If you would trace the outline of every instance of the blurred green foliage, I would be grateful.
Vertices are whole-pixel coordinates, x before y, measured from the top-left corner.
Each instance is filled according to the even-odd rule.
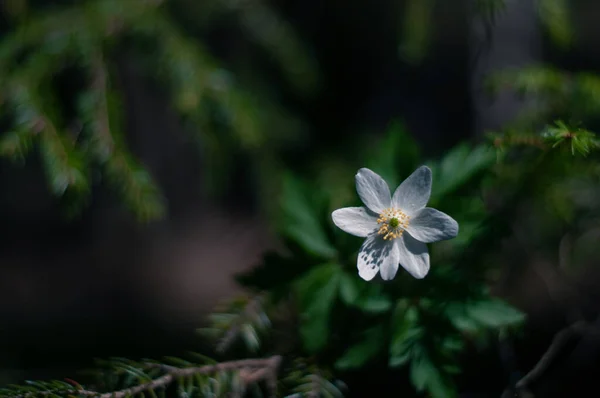
[[[422,62],[427,55],[431,53],[431,46],[434,42],[435,34],[443,34],[436,28],[435,17],[436,7],[439,7],[443,0],[438,3],[434,0],[408,0],[402,9],[403,29],[401,30],[399,52],[401,57],[409,63],[418,64]],[[571,4],[566,0],[533,0],[538,21],[544,29],[552,42],[563,50],[569,48],[575,40],[575,28],[571,16]],[[494,24],[497,18],[507,7],[507,0],[476,0],[468,4],[466,11],[476,17],[480,17],[489,29]],[[459,7],[465,7],[464,3]]]
[[[79,214],[89,200],[92,185],[99,183],[91,176],[98,170],[102,179],[117,192],[122,202],[141,220],[152,220],[164,215],[166,203],[152,176],[127,147],[123,129],[129,116],[124,110],[123,90],[119,83],[119,61],[125,59],[135,63],[136,70],[160,82],[169,94],[168,102],[177,110],[192,132],[199,132],[208,186],[217,192],[227,186],[236,154],[244,152],[258,169],[259,180],[267,169],[271,178],[280,146],[292,142],[299,133],[299,122],[268,98],[268,91],[245,90],[200,40],[182,28],[182,22],[169,10],[177,1],[166,4],[159,0],[99,0],[78,2],[37,13],[30,11],[26,1],[4,1],[6,14],[13,17],[8,31],[0,41],[0,114],[6,130],[0,133],[0,155],[21,162],[29,157],[33,149],[39,149],[50,188],[56,196],[62,197],[70,214]],[[317,67],[288,24],[260,0],[236,3],[206,2],[197,12],[212,9],[214,18],[234,12],[251,37],[274,56],[285,72],[291,85],[304,96],[314,92],[318,76]],[[59,80],[68,79],[74,89],[65,96]],[[209,27],[212,21],[208,18],[203,24]]]
[[[525,320],[525,314],[491,293],[489,287],[506,265],[490,259],[502,252],[501,241],[515,234],[515,227],[524,229],[515,236],[528,240],[530,233],[537,238],[534,244],[537,251],[554,255],[560,234],[574,226],[578,213],[586,219],[574,198],[578,193],[564,186],[581,174],[590,176],[590,171],[598,169],[598,147],[595,134],[583,129],[569,128],[566,123],[559,121],[552,126],[533,133],[528,131],[493,136],[491,142],[478,145],[460,144],[438,160],[420,160],[418,148],[399,123],[391,124],[385,136],[372,148],[365,148],[358,161],[397,184],[421,163],[430,165],[434,178],[431,205],[451,215],[460,223],[460,233],[456,239],[430,245],[432,268],[425,280],[416,280],[401,271],[393,282],[374,281],[368,284],[356,276],[356,254],[362,241],[333,227],[329,214],[340,204],[335,197],[337,192],[318,178],[307,180],[290,174],[282,187],[281,235],[287,237],[286,250],[278,254],[270,253],[259,267],[238,277],[241,283],[251,289],[270,292],[270,300],[296,310],[298,319],[296,345],[287,354],[307,356],[326,369],[336,369],[341,376],[350,371],[366,372],[373,365],[385,362],[391,368],[408,368],[410,380],[417,391],[425,391],[432,397],[458,396],[455,378],[462,370],[461,359],[466,350],[481,350],[519,331]],[[348,165],[342,185],[348,186],[340,192],[353,189],[355,169]],[[520,212],[523,205],[531,209],[532,219],[520,219]],[[360,205],[357,196],[344,206]],[[494,204],[486,203],[485,197],[495,197]],[[499,158],[493,148],[503,149]]]
[[[340,232],[333,225],[329,215],[335,208],[326,188],[315,180],[310,182],[289,174],[282,190],[282,235],[289,237],[288,253],[275,258],[271,254],[262,266],[238,278],[245,286],[270,291],[287,291],[293,293],[276,299],[292,300],[299,313],[299,349],[307,355],[319,357],[327,365],[341,370],[364,369],[369,363],[387,361],[391,367],[409,366],[412,382],[417,390],[428,390],[432,396],[441,397],[451,396],[456,393],[451,376],[460,370],[458,358],[464,347],[467,338],[480,338],[486,341],[493,337],[492,331],[510,330],[522,324],[524,315],[506,303],[491,297],[485,283],[486,267],[473,258],[466,264],[464,249],[474,244],[482,234],[496,234],[491,230],[477,229],[478,224],[484,223],[488,215],[483,205],[472,205],[459,198],[476,198],[485,177],[489,176],[496,159],[494,151],[486,146],[471,146],[464,144],[455,148],[438,161],[427,161],[434,174],[432,205],[453,216],[465,230],[458,239],[432,246],[432,270],[425,283],[402,274],[391,283],[365,283],[356,275],[356,254],[361,243],[359,239]],[[376,150],[366,151],[360,161],[396,184],[403,180],[419,162],[417,146],[399,123],[393,123]],[[348,167],[343,184],[353,189],[355,170]],[[346,206],[359,205],[357,198]],[[303,265],[297,265],[298,259],[303,259]]]

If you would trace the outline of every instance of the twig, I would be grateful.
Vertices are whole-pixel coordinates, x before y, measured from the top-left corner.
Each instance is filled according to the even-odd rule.
[[[514,236],[528,255],[531,261],[532,267],[539,276],[546,287],[548,294],[552,300],[563,309],[568,323],[573,323],[583,321],[584,317],[577,303],[580,297],[578,292],[571,279],[563,272],[561,267],[564,263],[564,259],[559,258],[560,266],[554,266],[527,248],[527,240],[522,229],[515,225],[512,229]],[[559,249],[559,257],[564,257],[566,249],[564,241],[561,245],[562,249]]]
[[[97,117],[96,132],[102,140],[108,153],[104,154],[106,156],[110,156],[114,152],[115,143],[110,128],[109,114],[107,101],[108,81],[108,75],[104,61],[102,52],[95,52],[91,60],[92,76],[91,88],[99,95],[99,103],[96,109],[96,119]]]
[[[576,303],[578,293],[569,280],[565,281],[565,276],[555,267],[534,255],[527,249],[526,241],[519,228],[513,227],[514,236],[531,258],[533,267],[546,286],[550,298],[565,310],[566,317],[571,324],[557,333],[546,351],[531,371],[514,384],[514,389],[507,388],[503,396],[511,396],[514,392],[514,396],[531,396],[528,387],[542,376],[552,364],[568,342],[575,336],[584,334],[590,326],[584,319],[580,309]],[[564,263],[564,242],[561,242],[561,262]]]
[[[518,381],[515,386],[517,390],[524,390],[543,375],[557,356],[564,348],[567,342],[574,336],[583,334],[588,327],[587,322],[580,321],[573,324],[557,333],[548,349],[531,371]]]
[[[102,398],[123,398],[136,395],[147,391],[151,391],[161,388],[165,388],[175,380],[181,377],[187,377],[197,375],[202,375],[225,371],[241,370],[242,374],[242,380],[246,386],[262,380],[266,380],[272,397],[276,397],[276,388],[272,384],[272,380],[276,375],[282,359],[278,354],[269,358],[259,359],[249,359],[218,363],[213,365],[207,365],[199,367],[179,368],[168,366],[159,366],[167,371],[167,373],[146,383],[134,387],[112,392],[104,393],[83,389],[75,389],[67,391],[61,391],[61,394]],[[57,396],[57,392],[38,392],[18,395],[14,398],[27,398],[35,396]],[[248,372],[250,372],[248,376],[243,375]]]
[[[251,371],[241,371],[240,375],[245,385],[253,384],[261,380],[265,380],[271,397],[275,398],[277,393],[277,371],[280,365],[282,358],[279,356],[275,356],[268,359],[271,361],[270,366],[264,367]]]

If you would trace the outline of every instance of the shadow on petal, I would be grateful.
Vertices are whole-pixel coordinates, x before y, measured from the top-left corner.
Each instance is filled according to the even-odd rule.
[[[391,256],[393,245],[392,241],[385,241],[379,234],[371,234],[364,242],[359,251],[357,264],[360,276],[364,279],[368,281],[374,278],[382,265],[388,261],[395,261],[394,256]]]
[[[430,260],[427,245],[417,240],[408,233],[404,233],[401,239],[397,239],[396,242],[399,252],[400,265],[415,278],[420,279],[424,278],[430,270]]]

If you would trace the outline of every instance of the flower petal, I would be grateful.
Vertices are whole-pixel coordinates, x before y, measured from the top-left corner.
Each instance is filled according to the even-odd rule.
[[[355,176],[357,193],[362,201],[368,209],[378,214],[391,205],[391,197],[389,188],[387,184],[380,176],[369,169],[365,168],[361,168]]]
[[[373,280],[380,268],[385,271],[387,277],[391,273],[390,268],[397,267],[399,257],[399,252],[394,246],[393,242],[384,240],[381,235],[375,234],[371,234],[364,242],[359,251],[357,265],[360,277],[367,281]]]
[[[395,276],[398,270],[399,266],[400,257],[400,253],[397,245],[393,243],[387,243],[392,247],[389,255],[383,262],[380,267],[380,273],[383,280],[392,280]]]
[[[457,236],[459,228],[458,223],[452,218],[446,214],[435,209],[425,207],[411,220],[407,231],[416,239],[425,243],[430,243],[453,238]]]
[[[407,233],[404,233],[401,239],[396,239],[394,244],[398,247],[400,264],[409,274],[418,279],[424,278],[427,274],[430,268],[430,264],[429,255],[427,247],[424,243],[418,241]]]
[[[426,166],[421,166],[399,185],[395,191],[392,200],[393,206],[400,209],[408,215],[410,216],[426,206],[431,194],[432,178],[432,171]]]
[[[348,207],[335,210],[332,214],[332,218],[334,223],[337,227],[350,234],[360,237],[366,237],[371,233],[378,228],[377,219],[375,216],[368,212],[367,208],[361,207]]]

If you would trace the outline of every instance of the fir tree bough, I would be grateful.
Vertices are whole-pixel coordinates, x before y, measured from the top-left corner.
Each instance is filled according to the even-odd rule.
[[[103,392],[89,389],[72,380],[66,381],[32,381],[24,385],[14,385],[0,389],[0,396],[15,398],[54,397],[86,397],[109,398],[143,397],[147,394],[152,397],[165,396],[166,390],[174,384],[179,396],[192,397],[223,396],[227,394],[234,397],[242,397],[249,385],[262,381],[267,382],[270,397],[275,397],[277,389],[277,374],[281,359],[278,355],[263,359],[249,359],[198,366],[186,361],[181,360],[177,362],[183,362],[188,366],[178,367],[152,362],[138,362],[117,358],[103,362],[106,368],[110,368],[111,376],[123,377],[123,384],[133,384],[117,390]]]
[[[153,177],[127,147],[124,129],[125,119],[121,90],[117,83],[115,60],[127,53],[138,62],[139,71],[146,70],[165,86],[171,96],[169,100],[196,132],[200,131],[209,177],[219,176],[208,185],[219,188],[218,180],[226,181],[231,161],[223,154],[238,150],[246,151],[266,164],[272,158],[273,148],[293,130],[290,116],[261,97],[238,87],[221,64],[199,41],[184,33],[162,0],[93,0],[56,8],[37,15],[14,19],[9,31],[0,41],[0,114],[8,128],[0,134],[0,156],[21,162],[29,157],[33,148],[39,150],[51,190],[56,196],[65,198],[71,215],[79,213],[88,201],[92,186],[97,183],[93,171],[100,171],[101,178],[118,193],[120,200],[141,220],[152,220],[164,216],[166,204]],[[316,67],[289,27],[258,0],[231,9],[221,1],[217,7],[225,10],[236,11],[248,30],[257,41],[279,57],[282,68],[292,70],[298,90],[311,91],[317,75]],[[74,107],[60,99],[61,88],[56,79],[66,76],[71,81],[77,82]],[[268,123],[281,128],[274,132],[264,127]],[[25,15],[26,8],[15,8]]]

